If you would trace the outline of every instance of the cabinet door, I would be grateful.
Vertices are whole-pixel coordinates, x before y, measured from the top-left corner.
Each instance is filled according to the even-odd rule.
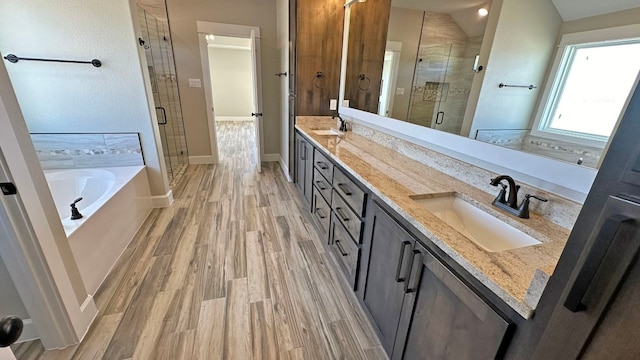
[[[370,237],[366,242],[370,247],[369,263],[364,285],[363,297],[362,301],[374,322],[373,326],[377,330],[384,348],[389,355],[393,348],[403,303],[405,275],[408,271],[410,254],[415,242],[411,235],[404,230],[398,223],[379,207],[375,206],[372,218],[372,228],[369,233]]]
[[[411,271],[407,279],[406,293],[402,315],[392,359],[476,359],[480,360],[493,359],[498,355],[509,325],[510,324],[495,312],[469,288],[423,247],[417,242],[414,250],[409,254]]]
[[[314,170],[313,161],[313,157],[314,149],[312,145],[307,141],[303,140],[305,144],[304,148],[305,150],[305,159],[304,170],[305,174],[304,191],[304,196],[310,204],[312,199],[313,185],[313,168]]]

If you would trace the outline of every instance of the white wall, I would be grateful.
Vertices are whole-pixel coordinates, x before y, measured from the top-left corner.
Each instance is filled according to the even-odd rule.
[[[404,88],[404,95],[395,95],[391,118],[405,120],[407,117],[413,80],[422,28],[423,18],[423,11],[393,7],[392,6],[389,21],[389,28],[387,41],[395,41],[402,42],[402,50],[400,58],[396,87],[391,90],[394,95],[397,88]]]
[[[209,46],[208,49],[214,111],[216,118],[242,117],[245,120],[253,120],[250,114],[254,111],[253,96],[253,86],[251,58],[251,54],[249,49],[232,49]]]
[[[23,1],[3,1],[0,16],[0,53],[13,53],[19,56],[87,60],[97,58],[104,63],[99,69],[87,64],[68,64],[20,61],[16,64],[6,63],[9,74],[30,132],[136,132],[140,134],[146,164],[148,169],[152,195],[164,195],[169,190],[166,175],[161,169],[164,165],[156,145],[157,131],[155,112],[150,112],[143,67],[136,42],[136,20],[128,0],[101,1],[97,0],[68,0],[63,3],[44,0],[27,0]]]
[[[555,47],[557,37],[562,21],[551,0],[530,1],[526,0],[493,1],[490,16],[499,16],[496,24],[488,23],[486,37],[491,37],[491,27],[495,26],[495,35],[483,44],[481,59],[485,68],[481,74],[482,80],[475,113],[467,111],[463,135],[468,130],[471,137],[475,135],[475,129],[525,129],[529,127],[532,114],[539,94],[543,88],[543,81]],[[532,90],[517,88],[498,88],[499,83],[519,85],[535,84],[539,88]],[[474,102],[471,93],[469,105],[473,110]],[[488,58],[482,54],[490,51]],[[474,124],[469,124],[472,118]]]

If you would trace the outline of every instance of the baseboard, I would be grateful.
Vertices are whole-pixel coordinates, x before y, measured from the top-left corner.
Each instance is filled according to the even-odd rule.
[[[39,339],[40,337],[37,332],[32,320],[30,319],[23,319],[23,326],[22,333],[20,337],[17,342],[18,343],[34,340]],[[1,360],[3,358],[1,357],[0,357]]]
[[[216,116],[215,119],[216,122],[238,122],[253,121],[254,117],[240,116]]]
[[[281,156],[279,163],[280,161],[281,168],[288,182],[293,182],[293,180],[290,176],[289,173],[289,169],[285,161]]]
[[[261,160],[264,162],[279,162],[280,160],[280,154],[276,154],[264,154]]]
[[[206,156],[189,156],[189,164],[213,164],[215,163],[214,158],[211,154]]]
[[[170,206],[173,202],[173,195],[172,190],[169,190],[166,195],[158,196],[151,196],[152,207],[155,208],[161,208]]]
[[[94,296],[88,295],[87,296],[81,305],[80,308],[81,315],[79,320],[80,324],[74,325],[78,338],[82,341],[88,332],[92,323],[93,323],[96,318],[98,314],[98,310],[93,297]]]

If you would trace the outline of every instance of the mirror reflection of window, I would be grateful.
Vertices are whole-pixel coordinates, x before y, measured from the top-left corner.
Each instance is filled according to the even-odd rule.
[[[550,99],[552,104],[544,123],[540,126],[540,130],[553,132],[564,135],[590,139],[606,142],[614,128],[640,69],[640,39],[629,42],[610,42],[569,46],[565,51],[565,58],[560,68],[564,70],[556,75],[556,96]]]

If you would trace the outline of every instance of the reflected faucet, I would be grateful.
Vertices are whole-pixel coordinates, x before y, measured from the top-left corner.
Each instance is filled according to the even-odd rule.
[[[519,185],[516,185],[514,179],[509,176],[505,175],[501,175],[491,179],[490,185],[494,186],[498,186],[500,183],[503,187],[498,196],[494,201],[493,204],[499,203],[505,205],[507,205],[511,208],[516,209],[518,208],[517,201],[517,193],[520,187]],[[502,180],[506,180],[508,184],[508,199],[509,200],[505,201],[505,194],[504,192],[506,187],[501,182]]]
[[[334,119],[337,117],[340,121],[340,125],[339,130],[345,132],[347,131],[347,128],[346,121],[342,119],[340,115],[338,114],[332,116],[332,119]]]

